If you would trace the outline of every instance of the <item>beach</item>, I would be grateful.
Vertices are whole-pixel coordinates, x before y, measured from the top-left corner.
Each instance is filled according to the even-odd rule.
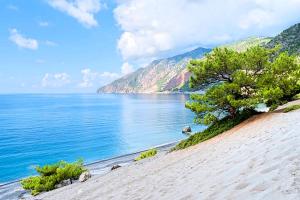
[[[283,113],[280,107],[277,111],[252,117],[234,128],[214,138],[184,150],[168,153],[163,153],[158,156],[128,165],[103,175],[97,175],[83,183],[77,183],[40,195],[32,199],[133,199],[256,199],[300,199],[300,110],[293,111],[288,113]],[[299,100],[291,103],[299,104]]]
[[[299,14],[300,0],[272,1],[266,0],[242,1],[166,0],[162,1],[140,0],[66,0],[14,1],[4,0],[0,14],[4,31],[0,32],[2,55],[0,65],[0,200],[300,200],[300,27]]]
[[[62,160],[69,162],[73,162],[81,158],[87,163],[108,159],[133,153],[159,145],[168,143],[186,138],[181,132],[182,127],[190,125],[195,132],[203,130],[204,126],[191,124],[195,115],[184,107],[184,102],[188,99],[188,95],[171,94],[160,95],[154,94],[150,95],[135,94],[129,95],[107,94],[100,95],[94,94],[18,94],[14,95],[0,95],[0,136],[0,185],[14,181],[29,176],[35,175],[34,166],[52,164]]]
[[[118,165],[123,167],[128,165],[132,163],[137,156],[142,152],[148,150],[146,149],[144,150],[111,158],[97,161],[86,164],[85,165],[85,166],[93,176],[97,176],[105,174],[110,172],[112,167],[113,166]],[[17,180],[3,184],[0,184],[0,199],[10,200],[23,199],[33,199],[29,192],[23,189],[20,183],[21,178],[20,180]],[[179,142],[178,141],[172,142],[155,146],[151,147],[157,149],[159,152],[159,156],[166,153],[167,152]]]

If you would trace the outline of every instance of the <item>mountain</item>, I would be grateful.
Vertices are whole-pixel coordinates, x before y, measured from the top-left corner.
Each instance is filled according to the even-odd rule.
[[[183,54],[168,58],[154,61],[144,68],[141,68],[132,73],[121,78],[109,84],[98,89],[98,93],[145,93],[189,91],[188,82],[190,75],[186,68],[186,64],[192,59],[202,58],[205,54],[210,52],[212,49],[198,48],[194,50]],[[229,44],[221,46],[239,51],[243,51],[252,46],[260,45],[264,45],[270,41],[270,38],[256,37],[252,37],[247,39],[239,41]]]
[[[180,91],[183,87],[186,88],[186,83],[188,82],[190,75],[186,68],[186,64],[192,59],[202,58],[205,54],[210,52],[212,50],[200,47],[192,51],[165,59],[156,60],[150,63],[147,67],[138,69],[138,70],[119,79],[105,86],[98,89],[98,93],[146,93],[165,92],[169,92]]]
[[[260,45],[262,46],[267,44],[268,43],[273,39],[269,37],[249,37],[249,38],[235,42],[228,44],[220,46],[222,48],[223,46],[223,48],[227,47],[226,48],[241,52],[245,51],[249,48],[255,46]]]
[[[202,58],[207,53],[211,52],[211,49],[199,48],[192,51],[169,58],[154,61],[145,68],[141,68],[136,71],[117,80],[103,87],[98,90],[99,93],[144,93],[167,92],[186,91],[190,90],[188,86],[188,82],[190,75],[186,68],[186,65],[190,59]],[[299,61],[300,63],[300,23],[298,23],[285,30],[274,38],[266,37],[253,37],[225,45],[219,46],[222,48],[227,48],[239,51],[243,51],[253,46],[260,45],[271,48],[277,45],[281,45],[283,51],[288,51],[289,53],[298,55]]]
[[[298,23],[287,29],[282,32],[271,40],[266,46],[269,47],[274,47],[277,45],[281,45],[282,49],[281,50],[283,51],[287,51],[291,54],[295,54],[299,55],[300,53],[300,23]]]

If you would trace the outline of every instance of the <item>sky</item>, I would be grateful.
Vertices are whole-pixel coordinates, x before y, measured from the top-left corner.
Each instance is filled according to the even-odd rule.
[[[253,36],[274,36],[294,24],[300,22],[300,0],[25,0],[1,0],[0,5],[0,93],[95,93],[98,88],[139,68],[144,67],[152,60],[178,54],[197,47],[212,47]]]

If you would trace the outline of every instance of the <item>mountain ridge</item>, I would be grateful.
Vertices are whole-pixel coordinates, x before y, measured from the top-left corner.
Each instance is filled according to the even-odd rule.
[[[212,50],[200,47],[191,51],[167,58],[152,61],[147,67],[138,69],[134,72],[98,89],[97,93],[148,93],[171,92],[182,92],[191,91],[187,84],[190,77],[190,74],[186,68],[186,66],[190,59],[199,59],[203,57]],[[248,48],[258,45],[264,46],[268,48],[272,48],[279,44],[282,48],[281,51],[288,51],[289,53],[298,55],[299,61],[300,63],[300,22],[286,29],[273,38],[269,37],[252,37],[225,45],[219,46],[221,48],[227,48],[239,51],[244,51]]]
[[[281,47],[281,51],[286,51],[290,53],[290,54],[294,54],[299,55],[300,53],[300,23],[298,23],[286,29],[272,39],[266,46],[270,48],[277,46],[275,45],[280,45]]]
[[[191,51],[181,54],[166,58],[152,61],[149,65],[144,68],[139,68],[134,72],[118,79],[109,84],[98,89],[97,93],[146,93],[165,92],[169,92],[180,91],[180,88],[189,80],[190,74],[185,67],[189,60],[194,59],[202,58],[205,54],[210,52],[211,49],[199,47]]]

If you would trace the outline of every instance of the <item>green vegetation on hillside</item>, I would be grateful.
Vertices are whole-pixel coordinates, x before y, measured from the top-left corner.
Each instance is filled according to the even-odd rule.
[[[285,113],[300,109],[300,105],[293,105],[286,107],[284,110]]]
[[[275,45],[280,45],[281,47],[281,51],[286,51],[290,54],[299,55],[300,53],[300,23],[299,23],[285,30],[281,33],[272,39],[266,46],[271,48],[277,46]]]
[[[233,119],[229,117],[226,117],[216,122],[203,131],[190,136],[190,137],[184,140],[183,140],[173,148],[172,147],[172,151],[174,150],[178,150],[186,148],[197,144],[201,142],[203,142],[216,136],[232,128],[250,117],[255,114],[257,114],[258,113],[252,110],[246,110],[242,112],[241,112],[237,117]]]
[[[52,165],[46,165],[42,167],[38,166],[36,168],[37,173],[38,171],[39,176],[34,176],[21,180],[21,184],[25,190],[30,190],[32,195],[36,195],[44,191],[49,191],[55,189],[56,186],[60,183],[65,180],[69,180],[72,184],[72,180],[77,180],[81,174],[83,172],[87,170],[83,167],[83,162],[82,160],[78,160],[77,162],[72,163],[68,163],[64,161],[61,161]]]
[[[284,102],[292,99],[295,94],[299,93],[300,87],[298,80],[300,79],[300,65],[296,63],[295,56],[290,56],[286,53],[281,53],[274,57],[277,49],[267,49],[258,46],[251,48],[244,52],[239,52],[227,49],[214,49],[212,53],[208,55],[206,60],[201,61],[197,60],[192,60],[188,67],[192,74],[190,82],[192,88],[204,84],[209,85],[214,84],[208,89],[205,94],[191,94],[191,101],[186,103],[186,107],[196,113],[196,122],[209,125],[218,120],[221,116],[228,115],[233,118],[243,109],[254,109],[260,103],[264,103],[268,106],[278,105]]]
[[[293,99],[294,100],[299,100],[300,98],[300,94],[298,94],[294,96]]]
[[[226,48],[232,50],[238,51],[239,52],[243,52],[247,50],[249,48],[256,46],[263,46],[267,44],[267,43],[271,41],[271,38],[267,37],[251,37],[244,40],[242,40],[229,44],[225,44],[227,45],[220,46],[220,48]]]
[[[212,137],[224,131],[229,129],[244,119],[245,111],[253,113],[258,104],[263,103],[274,108],[286,101],[292,100],[293,97],[300,92],[300,65],[296,62],[296,57],[288,55],[287,53],[279,53],[277,48],[271,49],[258,46],[247,49],[244,53],[224,48],[216,48],[207,56],[205,60],[191,60],[188,68],[192,74],[190,81],[190,87],[198,87],[202,85],[213,85],[203,94],[191,94],[191,101],[186,102],[186,107],[196,114],[195,122],[198,123],[211,126],[205,131],[197,134],[179,144],[175,149],[185,148]]]
[[[138,161],[146,158],[155,156],[157,153],[157,149],[149,149],[151,150],[146,150],[148,151],[142,152],[136,159],[135,157],[135,161]]]

